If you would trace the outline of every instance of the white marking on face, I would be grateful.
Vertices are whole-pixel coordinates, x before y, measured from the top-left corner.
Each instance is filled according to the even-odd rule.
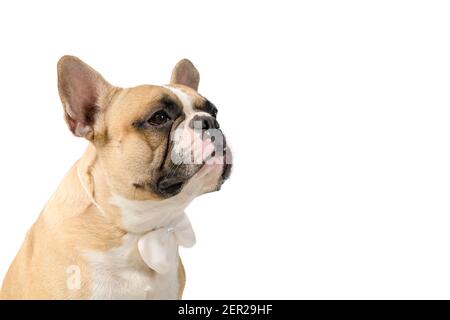
[[[177,96],[177,97],[181,102],[183,106],[183,110],[186,115],[186,119],[194,113],[193,104],[193,97],[189,95],[180,89],[175,87],[169,86],[163,86],[167,89],[168,89]]]
[[[196,115],[205,115],[210,116],[210,114],[206,112],[202,111],[196,111],[193,106],[193,101],[194,99],[195,98],[178,88],[170,86],[164,86],[165,88],[170,90],[170,91],[176,95],[181,102],[183,106],[183,110],[185,114],[186,118],[184,121],[187,125],[189,123],[192,118]]]
[[[183,105],[183,110],[185,114],[185,119],[179,125],[177,129],[176,129],[172,138],[175,143],[172,152],[172,161],[175,163],[182,162],[188,164],[199,164],[210,155],[214,148],[203,140],[203,134],[201,130],[196,130],[189,125],[192,119],[197,115],[204,115],[209,116],[211,115],[203,111],[198,111],[194,110],[193,103],[194,98],[190,95],[178,88],[170,86],[163,86],[176,95]]]

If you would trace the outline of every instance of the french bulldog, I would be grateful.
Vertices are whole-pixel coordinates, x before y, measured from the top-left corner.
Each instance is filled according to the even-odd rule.
[[[179,246],[190,247],[195,243],[195,236],[184,210],[195,197],[205,193],[219,190],[231,172],[231,154],[217,120],[217,110],[213,103],[198,93],[199,72],[187,58],[179,61],[173,69],[170,84],[162,86],[145,85],[129,88],[122,88],[111,85],[95,70],[74,56],[63,56],[58,63],[58,88],[67,124],[72,134],[89,140],[87,150],[68,172],[27,234],[23,244],[4,278],[1,294],[2,299],[181,299],[185,284],[185,273],[178,251]]]

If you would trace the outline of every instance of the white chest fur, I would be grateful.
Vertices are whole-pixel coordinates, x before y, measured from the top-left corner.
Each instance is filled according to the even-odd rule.
[[[140,258],[137,248],[137,243],[139,236],[132,234],[128,234],[124,236],[122,245],[106,251],[95,251],[87,252],[86,256],[89,262],[91,273],[91,299],[177,299],[179,291],[178,262],[173,265],[167,274],[160,274],[148,268]]]
[[[143,260],[138,247],[139,239],[153,230],[170,226],[176,220],[184,216],[184,210],[198,192],[198,184],[193,178],[180,194],[171,198],[160,201],[154,201],[146,200],[142,201],[130,200],[114,194],[109,203],[119,208],[122,222],[122,228],[129,232],[122,238],[122,244],[107,251],[85,252],[91,273],[91,299],[178,299],[180,286],[178,269],[179,265],[179,260],[175,258],[164,273],[159,273],[149,267]],[[173,257],[178,257],[178,249],[175,245],[169,255]],[[179,236],[183,235],[175,233]]]
[[[193,198],[191,190],[191,191],[163,201],[140,201],[130,200],[117,195],[111,197],[111,203],[120,209],[123,226],[129,233],[123,237],[121,245],[106,251],[85,252],[85,256],[87,257],[91,273],[91,299],[177,299],[179,292],[179,279],[178,275],[179,261],[175,258],[167,272],[159,273],[151,269],[144,262],[138,250],[138,240],[149,231],[167,226],[176,218],[184,215],[184,209]],[[173,253],[178,257],[178,250],[175,246]]]

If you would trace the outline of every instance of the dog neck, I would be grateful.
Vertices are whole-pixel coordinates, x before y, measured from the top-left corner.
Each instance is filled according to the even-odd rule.
[[[151,200],[130,200],[111,192],[112,188],[104,171],[102,171],[90,147],[77,166],[77,175],[82,188],[100,215],[116,223],[120,224],[120,228],[129,233],[138,235],[138,251],[143,261],[152,269],[159,273],[164,274],[170,271],[176,263],[178,252],[178,246],[190,247],[195,244],[195,236],[188,218],[184,213],[184,209],[190,201],[190,197],[183,197],[175,200],[171,199],[157,201]]]
[[[87,196],[100,214],[126,232],[137,234],[143,234],[156,229],[170,226],[170,224],[184,214],[185,209],[195,196],[196,192],[195,188],[189,187],[184,193],[168,199],[160,200],[135,200],[126,198],[116,192],[109,181],[108,176],[97,159],[95,148],[91,144],[77,165],[77,175],[83,189]]]

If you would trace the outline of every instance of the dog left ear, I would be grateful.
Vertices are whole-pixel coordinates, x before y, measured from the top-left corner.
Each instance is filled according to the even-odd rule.
[[[170,83],[173,84],[179,84],[187,86],[197,91],[199,85],[200,77],[198,70],[195,67],[192,62],[187,59],[181,59],[175,66],[173,70]]]
[[[63,56],[59,61],[57,66],[58,76],[58,87],[61,100],[64,108],[66,121],[70,129],[74,135],[87,138],[89,140],[93,140],[94,136],[94,120],[98,112],[106,107],[102,105],[102,101],[113,88],[100,74],[78,58],[73,56]]]

